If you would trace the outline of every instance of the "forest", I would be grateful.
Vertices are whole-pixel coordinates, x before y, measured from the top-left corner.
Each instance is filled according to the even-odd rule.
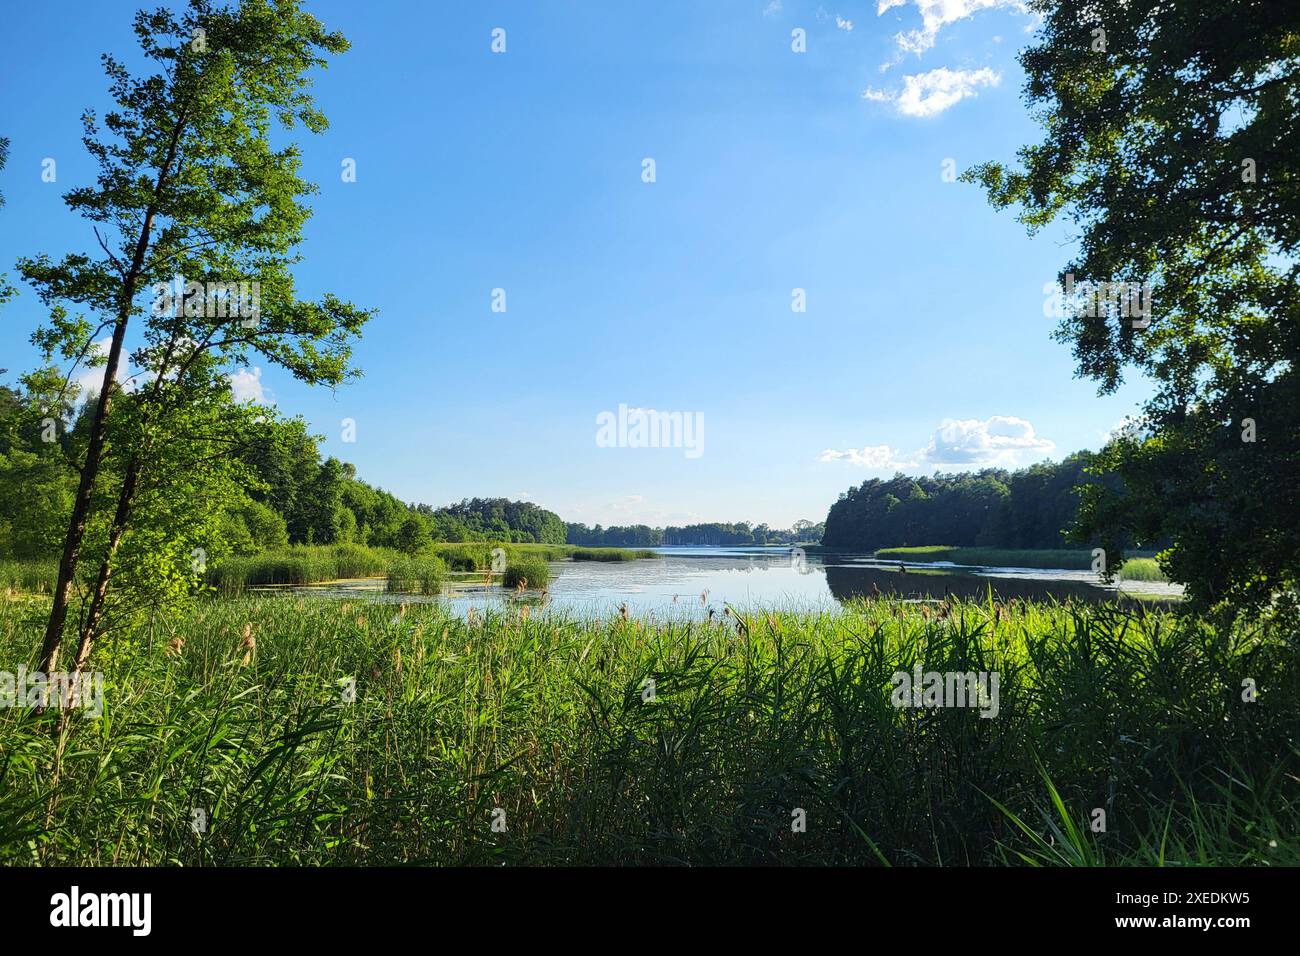
[[[870,479],[844,493],[830,506],[821,543],[826,547],[872,550],[883,548],[934,545],[1028,549],[1059,549],[1080,544],[1070,534],[1080,507],[1079,485],[1086,484],[1090,453],[1080,452],[1069,456],[1059,463],[1045,462],[1014,471],[993,468],[967,473],[914,477],[899,473],[888,479]]]
[[[599,523],[592,528],[578,522],[567,524],[567,544],[597,547],[712,546],[766,546],[820,542],[824,525],[803,519],[795,522],[790,529],[772,529],[765,523],[754,526],[747,522],[730,523],[716,522],[658,528],[643,525],[602,527]]]

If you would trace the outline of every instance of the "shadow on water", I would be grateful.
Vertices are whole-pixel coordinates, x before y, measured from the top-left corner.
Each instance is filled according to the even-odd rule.
[[[907,571],[853,564],[839,565],[827,564],[825,568],[827,585],[836,601],[884,596],[918,600],[952,597],[985,599],[991,589],[995,599],[1008,600],[1013,598],[1038,601],[1075,599],[1092,603],[1142,603],[1148,606],[1172,606],[1178,603],[1176,596],[1145,596],[1140,599],[1088,581],[1061,576],[994,576],[977,574],[957,568],[937,569],[909,567]]]

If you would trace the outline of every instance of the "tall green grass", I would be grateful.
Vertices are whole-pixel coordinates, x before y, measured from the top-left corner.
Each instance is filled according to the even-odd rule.
[[[387,590],[393,592],[416,592],[426,595],[438,595],[446,576],[446,565],[439,556],[418,556],[396,555],[389,562],[387,573]]]
[[[257,555],[225,558],[208,570],[208,583],[224,595],[238,594],[251,587],[282,585],[304,585],[349,578],[390,576],[390,568],[397,566],[399,579],[410,565],[408,556],[393,550],[353,544],[320,546],[296,545],[282,552],[270,552]],[[418,555],[421,561],[442,561],[440,580],[447,570],[465,572],[488,571],[493,567],[493,550],[502,549],[508,562],[527,558],[544,562],[566,560],[629,560],[659,556],[653,552],[618,549],[582,549],[570,546],[527,543],[464,542],[460,543],[433,543]]]
[[[988,864],[1300,864],[1300,659],[1296,627],[1274,623],[1223,630],[1183,615],[1076,605],[974,602],[927,606],[883,600],[851,604],[841,615],[740,611],[705,621],[594,620],[508,610],[457,618],[437,606],[323,601],[285,595],[208,601],[190,615],[106,641],[93,664],[105,672],[106,716],[74,719],[57,794],[50,794],[54,717],[0,709],[0,863],[105,865],[594,864],[852,864],[910,866]],[[967,709],[897,709],[890,703],[891,675],[920,661],[927,670],[988,670],[1000,673],[1000,714],[988,720]],[[11,669],[34,658],[42,623],[25,604],[0,601],[0,667]],[[1108,815],[1104,834],[1087,826],[1098,807]],[[206,832],[192,830],[195,809],[205,812]],[[1242,700],[1248,677],[1259,690],[1255,702]],[[791,828],[802,809],[807,830]]]
[[[529,555],[512,559],[506,566],[502,581],[503,586],[509,588],[522,588],[541,589],[546,587],[549,582],[549,566],[541,558]]]
[[[52,592],[57,582],[58,572],[58,563],[55,559],[41,560],[0,560],[0,592],[7,590],[38,592]]]
[[[660,557],[659,553],[651,550],[641,549],[592,548],[579,547],[572,550],[569,556],[573,561],[620,562]]]
[[[395,553],[353,544],[328,546],[295,545],[286,551],[225,558],[208,570],[208,582],[220,592],[228,594],[238,593],[248,587],[275,585],[301,585],[340,579],[384,575]]]

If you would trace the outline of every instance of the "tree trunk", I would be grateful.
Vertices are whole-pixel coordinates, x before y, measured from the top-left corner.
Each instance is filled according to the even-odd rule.
[[[79,674],[84,668],[90,655],[101,622],[111,573],[111,563],[119,546],[129,518],[140,474],[139,462],[136,458],[129,466],[120,491],[113,524],[109,537],[108,547],[100,566],[90,608],[81,630],[80,639],[73,670],[74,674]]]
[[[91,429],[90,438],[60,562],[53,602],[43,641],[38,669],[47,674],[57,670],[59,653],[93,497],[102,460],[112,394],[137,285],[143,272],[153,224],[164,189],[178,150],[181,134],[185,126],[185,109],[182,108],[172,131],[167,154],[156,179],[153,198],[146,210],[129,269],[124,275],[116,322],[105,369],[105,375]]]

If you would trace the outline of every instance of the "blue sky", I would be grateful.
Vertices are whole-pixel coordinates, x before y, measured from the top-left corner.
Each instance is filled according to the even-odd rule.
[[[1043,293],[1073,250],[1064,227],[1029,238],[1011,213],[994,211],[977,188],[943,178],[946,159],[960,171],[1041,137],[1022,104],[1016,54],[1030,39],[1031,16],[1007,0],[619,2],[317,2],[306,5],[354,46],[316,79],[315,93],[332,126],[322,137],[303,134],[304,174],[320,184],[298,274],[302,295],[330,292],[379,311],[354,354],[365,377],[335,392],[306,389],[272,367],[241,372],[240,391],[307,417],[329,452],[356,464],[361,477],[406,499],[441,504],[469,496],[524,497],[586,524],[820,520],[841,491],[871,476],[1029,462],[1096,446],[1150,391],[1140,380],[1100,399],[1093,383],[1075,379],[1069,348],[1053,341]],[[92,180],[95,169],[80,143],[79,113],[107,102],[98,54],[130,52],[132,3],[47,1],[10,7],[0,39],[0,134],[11,137],[10,164],[0,175],[0,272],[21,255],[95,250],[89,225],[68,215],[61,193]],[[596,418],[621,406],[688,413],[704,423],[699,448],[601,447]],[[36,359],[26,339],[43,313],[29,288],[0,313],[0,363],[9,379]],[[56,159],[56,183],[42,182],[43,159]],[[492,311],[493,289],[505,290],[506,312]],[[804,289],[806,312],[792,311],[793,289]],[[355,442],[343,442],[342,419],[355,420]],[[505,53],[491,51],[495,28],[505,30]],[[356,161],[356,182],[341,178],[345,158]],[[806,52],[794,52],[793,30],[803,30]],[[654,159],[654,182],[643,181],[644,159]]]

